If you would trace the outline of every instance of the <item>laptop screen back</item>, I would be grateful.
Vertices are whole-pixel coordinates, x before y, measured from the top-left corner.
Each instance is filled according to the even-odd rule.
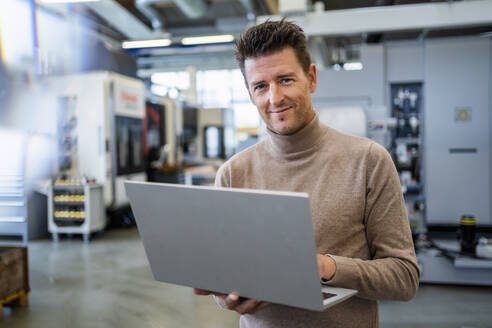
[[[126,182],[125,185],[152,271],[156,280],[224,293],[236,292],[241,296],[314,310],[322,310],[322,301],[308,197],[305,193],[254,191],[239,189],[222,189],[165,184],[134,182]]]

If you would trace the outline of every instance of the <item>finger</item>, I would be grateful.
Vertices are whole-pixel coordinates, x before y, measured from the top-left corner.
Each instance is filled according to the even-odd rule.
[[[252,314],[257,313],[259,311],[270,305],[270,303],[268,302],[260,302],[260,304],[251,312],[249,313]]]
[[[227,294],[211,291],[201,289],[193,288],[194,292],[194,294],[199,295],[211,295],[220,296],[224,296]]]
[[[199,295],[208,295],[212,294],[212,292],[207,290],[199,289],[195,288],[193,289],[194,293],[194,294]]]
[[[227,294],[216,292],[211,292],[212,295],[219,297],[226,297],[227,295]]]
[[[253,313],[255,310],[262,302],[255,299],[246,299],[246,300],[242,302],[235,307],[235,311],[239,313],[240,314],[244,314]]]
[[[227,309],[227,307],[225,303],[225,301],[226,295],[215,295],[215,300],[221,308],[223,308]]]
[[[240,314],[254,314],[271,304],[268,302],[260,301],[256,301],[257,303],[249,309],[245,309],[245,310],[241,309],[239,309],[245,312]]]
[[[228,309],[229,309],[233,310],[240,302],[239,303],[240,299],[239,297],[236,293],[232,293],[228,295],[224,299],[224,303]]]

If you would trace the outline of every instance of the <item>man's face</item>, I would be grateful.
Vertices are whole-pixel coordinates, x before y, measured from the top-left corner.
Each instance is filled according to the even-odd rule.
[[[314,65],[310,66],[308,74],[304,72],[292,48],[288,47],[275,53],[255,58],[247,58],[244,64],[246,83],[251,100],[258,110],[260,115],[270,130],[282,135],[288,135],[297,132],[309,123],[315,117],[310,94],[316,89],[316,69]]]

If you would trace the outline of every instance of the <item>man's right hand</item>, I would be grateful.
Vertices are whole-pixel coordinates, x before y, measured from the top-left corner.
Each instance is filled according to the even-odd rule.
[[[206,290],[194,288],[194,293],[197,295],[204,295],[202,296],[211,295],[216,295],[216,296],[220,295],[224,295],[226,294],[222,294]]]
[[[253,299],[239,297],[236,293],[232,293],[228,295],[222,293],[218,293],[214,292],[195,288],[193,292],[197,295],[212,295],[216,296],[226,309],[232,310],[240,314],[253,314],[269,305],[270,303]]]

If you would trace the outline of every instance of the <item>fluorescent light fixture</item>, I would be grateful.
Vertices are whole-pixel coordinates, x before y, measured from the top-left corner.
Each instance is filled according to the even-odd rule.
[[[0,201],[0,206],[5,206],[16,207],[20,207],[24,206],[24,203],[21,201],[2,201],[1,203]]]
[[[14,222],[18,223],[19,222],[23,222],[25,221],[24,217],[0,217],[0,222]]]
[[[48,4],[55,3],[76,3],[93,2],[98,2],[102,0],[38,0],[42,3]]]
[[[151,92],[156,95],[163,97],[167,94],[168,90],[168,88],[164,86],[156,84],[152,84],[151,87]]]
[[[346,70],[362,70],[363,68],[363,66],[361,62],[350,62],[348,63],[344,63],[343,65],[343,69]]]
[[[150,40],[130,41],[126,41],[122,42],[122,48],[125,49],[145,48],[158,47],[164,47],[168,46],[172,43],[170,39],[156,39],[154,40]]]
[[[213,36],[189,37],[186,37],[181,40],[182,45],[195,45],[201,44],[222,43],[231,42],[235,39],[233,35],[215,35]]]

